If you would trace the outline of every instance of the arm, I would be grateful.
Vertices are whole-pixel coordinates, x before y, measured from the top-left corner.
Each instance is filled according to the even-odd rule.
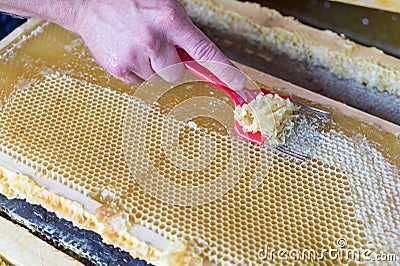
[[[17,15],[39,17],[57,24],[80,35],[83,39],[95,58],[108,72],[126,82],[141,82],[163,69],[174,64],[181,62],[176,50],[176,46],[183,48],[196,60],[215,61],[231,66],[231,62],[227,59],[211,40],[206,37],[191,21],[183,7],[177,0],[71,0],[67,1],[57,0],[27,0],[23,1],[9,0],[0,0],[0,10]],[[233,89],[241,89],[244,84],[244,77],[231,71],[229,67],[217,67],[213,66],[209,69]],[[176,81],[182,76],[184,69],[182,65],[162,74],[162,78],[168,81]]]
[[[26,1],[4,0],[0,0],[0,11],[27,17],[36,17],[56,23],[60,25],[69,30],[74,30],[74,22],[84,7],[84,4],[88,1],[82,0],[58,1],[47,0],[33,1],[35,0]]]

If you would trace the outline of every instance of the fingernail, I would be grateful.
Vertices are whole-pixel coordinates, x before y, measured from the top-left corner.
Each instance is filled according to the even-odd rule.
[[[229,67],[224,69],[220,77],[221,77],[222,82],[223,80],[227,86],[233,90],[240,90],[244,88],[245,84],[245,77],[240,71],[240,70],[234,67]]]
[[[236,75],[226,84],[232,89],[235,90],[240,90],[244,88],[245,84],[245,78],[243,74],[239,72],[238,72],[234,74]]]

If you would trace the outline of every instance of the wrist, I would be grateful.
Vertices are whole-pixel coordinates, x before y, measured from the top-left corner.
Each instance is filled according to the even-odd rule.
[[[58,1],[52,0],[26,1],[4,0],[0,3],[0,11],[22,16],[29,17],[35,17],[50,21],[70,30],[76,31],[77,27],[82,19],[84,15],[84,11],[91,0],[69,0],[67,1],[57,0]]]
[[[75,0],[71,1],[57,1],[60,5],[58,11],[54,12],[52,16],[47,20],[49,20],[65,28],[74,32],[78,33],[86,12],[87,12],[87,7],[91,1],[87,0]],[[58,9],[53,9],[56,10]]]

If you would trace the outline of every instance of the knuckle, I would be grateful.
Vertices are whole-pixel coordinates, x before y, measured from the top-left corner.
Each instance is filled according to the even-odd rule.
[[[148,26],[143,28],[141,32],[137,37],[137,38],[129,49],[130,56],[131,55],[133,55],[143,51],[139,51],[143,48],[145,53],[146,52],[151,52],[149,53],[157,52],[158,45],[157,44],[157,39],[158,33],[150,26]]]
[[[165,16],[169,18],[178,16],[179,14],[178,10],[178,6],[170,2],[165,2],[161,7],[161,9],[160,9],[163,14],[165,14]]]
[[[166,28],[173,27],[177,27],[182,23],[184,16],[182,15],[186,13],[183,9],[183,12],[177,2],[176,4],[169,2],[165,2],[160,9],[161,14],[160,19],[161,17],[161,22]]]
[[[156,37],[155,38],[156,34],[151,28],[148,28],[140,39],[139,46],[139,47],[143,47],[147,53],[152,54],[156,54],[158,51],[158,47]],[[135,54],[139,52],[144,52],[142,51],[135,50],[131,52]]]
[[[154,40],[149,40],[143,43],[143,44],[145,48],[147,53],[151,56],[152,55],[158,54],[159,49]],[[136,51],[139,52],[141,51]]]
[[[121,77],[125,76],[128,71],[129,71],[128,68],[124,67],[120,65],[111,65],[109,71],[109,72],[115,76],[120,77]]]
[[[207,59],[209,60],[215,57],[217,53],[217,49],[214,43],[207,41],[203,40],[201,41],[200,41],[195,45],[193,50],[194,52],[194,56],[196,59],[203,60]]]

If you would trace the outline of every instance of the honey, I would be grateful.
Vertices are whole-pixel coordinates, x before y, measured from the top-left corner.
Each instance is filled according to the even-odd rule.
[[[307,24],[316,26],[320,28],[325,28],[345,34],[349,38],[365,45],[377,47],[382,50],[399,58],[400,36],[396,33],[400,22],[399,15],[394,12],[390,12],[372,8],[368,8],[329,1],[299,0],[289,0],[284,3],[280,1],[272,0],[257,0],[253,1],[275,9],[286,15],[293,16]],[[392,1],[382,1],[389,6]],[[377,5],[380,1],[370,1]],[[362,1],[367,5],[366,1]]]

